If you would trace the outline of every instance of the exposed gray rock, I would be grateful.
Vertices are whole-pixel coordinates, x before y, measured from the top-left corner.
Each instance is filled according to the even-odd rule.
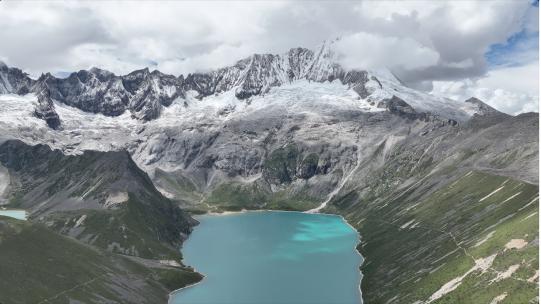
[[[37,97],[37,104],[34,111],[34,115],[39,118],[45,120],[48,126],[53,129],[57,129],[61,127],[61,122],[59,117],[55,110],[54,104],[51,98],[51,94],[47,82],[44,80],[50,76],[48,75],[44,75],[39,79],[43,79],[37,83],[33,89],[36,93]]]
[[[107,115],[114,116],[122,114],[127,106],[128,100],[128,95],[122,86],[122,79],[107,71],[94,68],[88,71],[82,70],[76,73],[72,73],[67,79],[60,79],[52,77],[48,77],[48,85],[51,90],[51,95],[53,99],[78,108],[84,111],[94,113],[101,113]]]
[[[469,103],[476,105],[478,110],[476,114],[479,115],[485,116],[486,115],[503,114],[503,113],[499,111],[488,105],[482,101],[474,97],[471,97],[464,102]]]
[[[34,81],[27,74],[16,68],[10,68],[4,63],[0,61],[0,94],[5,94],[12,93],[22,95],[26,94],[30,91],[30,87],[32,86]]]

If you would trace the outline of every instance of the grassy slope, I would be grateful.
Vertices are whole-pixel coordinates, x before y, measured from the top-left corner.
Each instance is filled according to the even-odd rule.
[[[319,204],[319,200],[304,194],[302,192],[293,194],[288,192],[287,190],[283,190],[272,193],[265,189],[261,185],[255,184],[229,183],[225,183],[220,185],[211,192],[209,196],[203,201],[208,204],[215,210],[220,211],[225,210],[232,211],[244,209],[250,210],[255,209],[293,210],[307,210],[315,207]]]
[[[46,222],[49,227],[102,248],[126,254],[148,258],[161,258],[179,255],[176,250],[196,222],[156,190],[151,180],[131,159],[127,152],[106,152],[86,151],[80,155],[65,155],[44,145],[30,146],[18,141],[8,141],[0,146],[0,162],[8,168],[16,186],[11,189],[10,196],[16,198],[30,214],[30,221]],[[109,198],[120,193],[124,194],[121,201],[110,203]]]
[[[538,268],[538,186],[499,176],[478,172],[466,173],[441,187],[434,185],[438,190],[427,196],[423,195],[428,189],[420,184],[371,202],[359,200],[359,196],[354,191],[336,201],[335,211],[345,215],[346,219],[361,232],[362,245],[358,248],[366,259],[362,269],[363,273],[362,290],[366,303],[412,303],[416,301],[425,301],[445,284],[454,279],[463,275],[474,266],[476,260],[496,254],[492,267],[485,271],[475,271],[466,276],[455,290],[437,299],[432,303],[488,303],[497,296],[507,292],[507,297],[500,303],[525,303],[537,297],[537,282],[528,282]],[[523,239],[529,243],[525,248],[505,250],[505,245],[512,239]],[[508,278],[497,282],[490,281],[516,263],[519,269]],[[488,239],[480,245],[475,245],[489,235]],[[488,195],[501,187],[499,191],[484,199]]]
[[[72,211],[56,212],[42,219],[50,228],[94,246],[103,249],[116,253],[152,259],[170,259],[180,261],[181,255],[178,249],[180,243],[177,238],[179,233],[169,217],[174,214],[173,210],[169,211],[165,205],[163,210],[156,210],[158,205],[140,203],[140,199],[130,194],[129,199],[122,208],[110,210],[91,210],[83,209]],[[179,223],[183,220],[179,219]]]
[[[91,288],[95,281],[76,289],[82,294],[79,298],[85,303],[101,303],[100,297],[122,302],[162,303],[170,291],[198,281],[202,277],[191,269],[183,267],[155,269],[159,259],[181,261],[179,247],[196,222],[158,192],[146,174],[136,166],[127,152],[99,152],[87,151],[81,155],[67,156],[58,151],[52,151],[46,146],[30,146],[18,141],[9,141],[0,146],[0,162],[9,169],[15,185],[11,193],[11,206],[19,205],[31,212],[30,221],[46,224],[48,230],[38,224],[23,223],[17,225],[33,233],[13,234],[9,235],[11,241],[1,244],[4,251],[13,253],[12,260],[17,261],[16,252],[29,252],[27,264],[35,266],[35,271],[23,273],[28,281],[39,281],[43,288],[37,289],[35,295],[48,295],[52,292],[58,292],[71,284],[71,280],[78,282],[88,279],[82,273],[108,272],[108,287],[104,284]],[[41,256],[36,256],[40,247],[33,248],[36,238],[51,239],[51,246],[40,241],[45,249],[45,257],[50,258],[66,244],[80,259],[54,257],[55,264],[65,260],[69,266],[41,263]],[[118,192],[125,192],[128,200],[106,207],[107,198]],[[2,290],[17,290],[17,283],[9,279],[5,272],[0,271],[0,278],[5,284]],[[69,242],[53,232],[58,232],[76,239],[82,243]],[[131,298],[131,294],[145,293],[141,301]],[[24,298],[25,294],[16,294],[10,302]],[[147,259],[145,263],[135,264],[128,259],[135,260]],[[89,244],[94,249],[83,251]],[[89,265],[80,261],[93,260]],[[25,299],[22,303],[34,303]],[[91,252],[99,252],[96,257]],[[122,267],[111,267],[117,264]],[[134,288],[140,291],[134,293]]]
[[[200,280],[200,275],[184,269],[156,265],[152,267],[131,260],[121,255],[111,254],[82,244],[70,238],[59,235],[42,225],[8,218],[0,216],[0,272],[3,278],[0,282],[0,303],[70,303],[70,300],[76,300],[86,303],[109,303],[113,302],[148,303],[167,302],[167,293],[179,287]]]
[[[163,171],[158,168],[155,170],[154,177],[153,181],[156,186],[169,192],[173,196],[178,199],[178,203],[183,207],[190,207],[194,202],[198,202],[202,199],[203,195],[198,189],[196,185],[188,178],[183,176],[181,173],[177,174]]]
[[[366,303],[409,303],[426,300],[443,285],[455,278],[461,276],[476,264],[474,260],[497,254],[491,268],[485,272],[477,271],[464,278],[456,290],[438,299],[433,303],[488,303],[497,296],[507,292],[507,298],[503,303],[523,303],[535,298],[537,291],[537,282],[527,282],[535,273],[538,263],[537,239],[538,235],[537,216],[530,216],[539,210],[535,198],[539,195],[537,186],[504,177],[479,172],[464,173],[455,180],[450,180],[444,185],[433,185],[437,190],[426,197],[422,196],[430,190],[420,186],[396,192],[371,204],[363,205],[358,194],[354,191],[334,202],[337,208],[332,211],[345,215],[347,220],[359,230],[362,237],[362,245],[358,248],[367,259],[362,269],[365,278],[361,284]],[[224,184],[213,192],[207,201],[232,209],[239,208],[256,209],[252,202],[264,202],[260,207],[268,209],[269,202],[279,200],[280,192],[273,197],[262,195],[255,185]],[[512,239],[524,239],[530,244],[522,250],[504,250],[505,245]],[[497,282],[489,282],[516,263],[520,264],[516,273],[510,277]],[[474,245],[490,234],[490,238],[478,247]],[[481,199],[502,186],[504,188],[485,199]],[[446,173],[453,177],[456,173],[450,168]],[[483,292],[472,292],[472,288],[482,288]],[[412,221],[408,228],[400,227]],[[380,191],[376,191],[378,196],[384,196]],[[388,185],[381,184],[388,191]],[[527,205],[534,199],[534,204]]]

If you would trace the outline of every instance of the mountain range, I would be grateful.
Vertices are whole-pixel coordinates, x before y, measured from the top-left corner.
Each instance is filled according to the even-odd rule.
[[[456,101],[408,88],[388,70],[358,70],[342,67],[330,41],[314,50],[294,48],[282,55],[255,54],[228,67],[178,77],[144,69],[121,76],[95,68],[79,71],[61,79],[46,73],[35,80],[17,68],[0,65],[0,204],[27,209],[32,225],[114,257],[136,259],[141,264],[159,264],[158,260],[177,261],[181,279],[177,288],[198,280],[197,274],[181,264],[181,255],[174,252],[196,223],[188,213],[249,209],[272,209],[335,213],[343,216],[362,236],[358,249],[365,259],[361,286],[364,303],[487,303],[505,293],[509,303],[522,303],[537,298],[538,231],[537,222],[538,203],[538,113],[527,113],[514,116],[502,113],[476,98]],[[521,240],[528,244],[520,248],[509,247],[511,240]],[[83,296],[74,294],[71,299],[96,297],[91,292]],[[112,297],[91,302],[105,303],[117,299]],[[470,292],[472,288],[484,288],[484,294]],[[154,303],[143,298],[140,303]]]
[[[128,110],[135,119],[151,120],[159,117],[163,107],[167,107],[177,98],[185,98],[188,91],[194,91],[199,99],[233,90],[236,97],[241,101],[257,95],[268,93],[271,88],[301,80],[311,81],[320,83],[338,80],[364,99],[384,88],[375,73],[367,71],[349,70],[340,66],[332,48],[332,42],[324,42],[316,52],[303,48],[294,48],[282,55],[264,54],[256,54],[238,61],[235,65],[203,73],[195,73],[178,77],[162,73],[157,70],[150,72],[148,68],[134,71],[126,75],[118,76],[108,71],[97,68],[72,73],[66,78],[58,78],[48,73],[41,75],[36,81],[17,68],[9,68],[5,63],[0,63],[0,94],[12,93],[21,95],[33,92],[39,97],[35,112],[36,116],[45,120],[51,128],[59,128],[61,124],[58,115],[55,111],[53,100],[92,113],[99,113],[109,116],[118,116]],[[438,113],[451,101],[447,100],[429,110],[434,113]],[[383,70],[384,75],[390,79],[399,82],[390,72]],[[373,96],[372,102],[381,102],[383,98]],[[463,106],[466,111],[476,107]],[[390,107],[381,103],[380,107]],[[464,115],[456,117],[464,119]]]

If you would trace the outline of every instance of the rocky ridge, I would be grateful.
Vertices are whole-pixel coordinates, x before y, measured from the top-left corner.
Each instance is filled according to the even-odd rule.
[[[15,94],[22,95],[34,92],[40,99],[35,111],[36,117],[46,120],[50,128],[57,129],[62,125],[55,111],[54,100],[90,113],[100,113],[107,116],[119,116],[128,110],[134,118],[146,121],[158,118],[164,107],[168,107],[177,98],[185,98],[188,91],[194,91],[198,99],[218,94],[233,91],[237,99],[242,100],[268,93],[271,88],[302,80],[320,83],[338,81],[347,86],[358,94],[359,98],[366,99],[372,96],[372,101],[385,108],[387,103],[381,103],[382,98],[377,90],[383,90],[385,84],[372,71],[349,70],[342,67],[338,62],[331,42],[325,42],[315,51],[304,48],[294,48],[282,55],[266,54],[255,54],[239,61],[234,65],[207,72],[176,76],[164,74],[156,70],[151,72],[148,68],[134,71],[126,75],[119,76],[105,70],[93,68],[72,73],[66,78],[57,78],[49,73],[41,75],[36,81],[19,69],[0,64],[0,94]],[[396,85],[400,85],[398,80],[389,72],[385,72],[385,77]],[[445,117],[455,120],[463,120],[466,115],[463,112],[460,116]],[[443,114],[436,111],[432,114]],[[427,112],[423,109],[417,112]],[[393,110],[402,109],[394,107]]]

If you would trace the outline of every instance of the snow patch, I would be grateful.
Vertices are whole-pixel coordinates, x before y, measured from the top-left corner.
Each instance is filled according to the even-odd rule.
[[[406,228],[415,222],[415,219],[412,220],[406,223],[401,226],[400,227],[401,230]]]
[[[481,202],[490,197],[501,190],[502,188],[503,190],[504,186],[501,186],[501,187],[495,190],[481,199],[480,200],[479,202]]]
[[[402,99],[411,106],[418,112],[429,112],[444,117],[453,119],[462,122],[470,118],[473,114],[478,113],[478,109],[476,105],[469,103],[457,101],[408,88],[395,81],[385,78],[381,78],[380,81],[382,85],[382,89],[376,89],[368,98],[376,102],[386,98],[390,98],[394,95]]]
[[[511,196],[502,202],[502,204],[507,202],[508,201],[512,199],[522,193],[521,192],[521,191]]]
[[[518,211],[520,211],[526,208],[531,205],[537,200],[538,200],[538,196],[536,197],[528,203],[519,209]]]
[[[523,219],[520,221],[524,221],[536,215],[538,212],[537,211],[527,216]]]
[[[0,103],[3,107],[0,107],[0,125],[3,129],[28,128],[34,128],[38,129],[43,128],[47,128],[45,121],[37,118],[33,115],[35,107],[37,103],[37,97],[33,94],[29,94],[22,96],[11,94],[0,95]]]
[[[76,222],[74,226],[74,228],[76,228],[82,225],[87,217],[87,215],[82,215]]]

